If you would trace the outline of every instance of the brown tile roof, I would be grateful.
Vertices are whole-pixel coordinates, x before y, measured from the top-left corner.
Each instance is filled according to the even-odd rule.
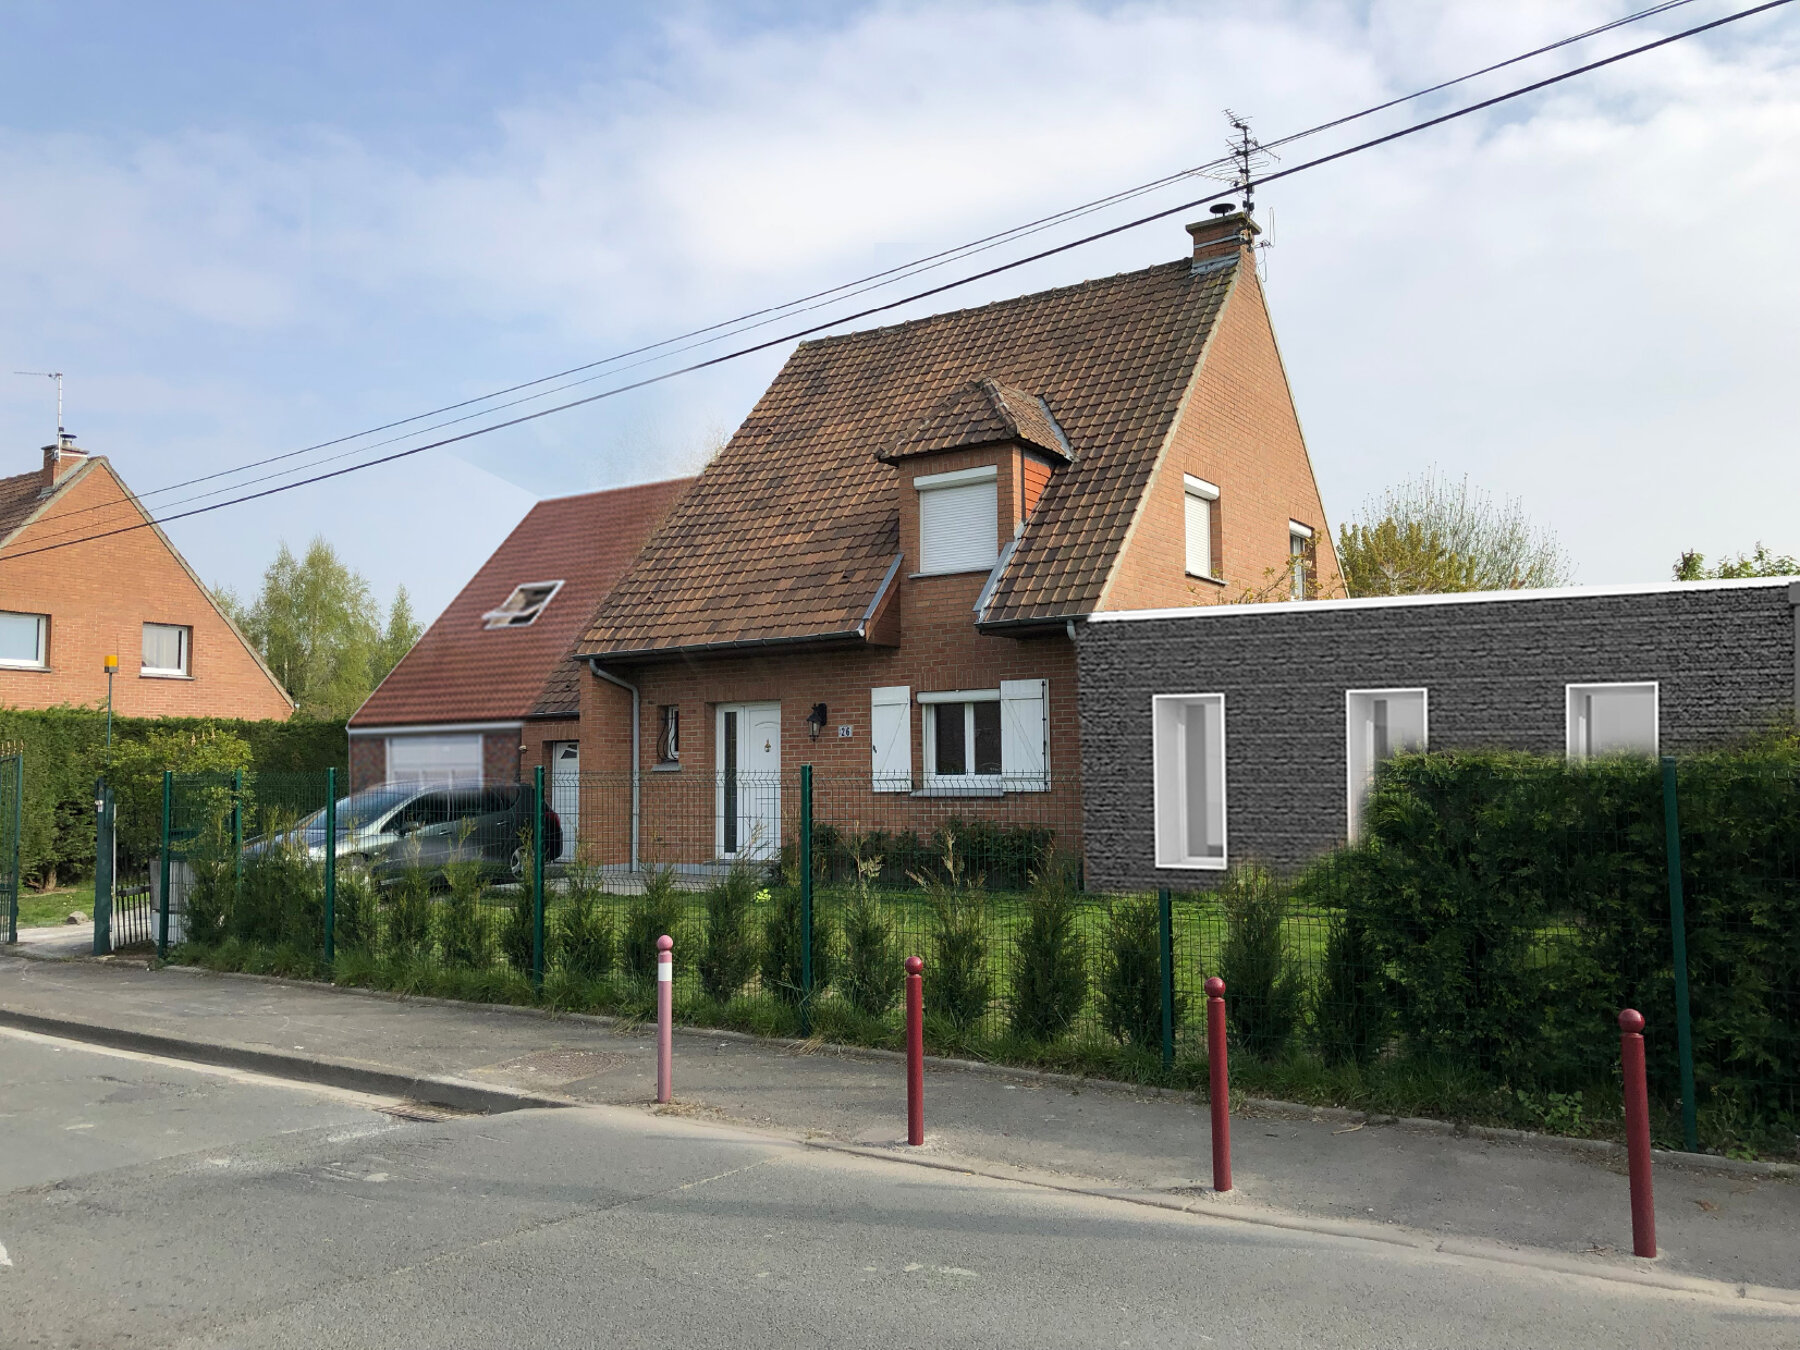
[[[4,545],[13,533],[23,525],[44,501],[40,496],[42,477],[40,471],[34,471],[0,479],[0,545]]]
[[[1019,408],[1040,397],[1072,446],[1073,461],[1054,475],[991,600],[988,621],[1052,618],[1093,608],[1235,272],[1235,263],[1197,275],[1186,260],[887,328],[807,342],[798,348],[737,432],[680,503],[609,597],[577,649],[584,654],[611,654],[854,633],[899,547],[895,469],[875,456],[896,451],[942,409],[946,430],[956,431],[957,407],[979,435],[1001,418],[990,397],[985,415],[968,393],[984,380],[1005,391],[998,399],[1025,431]]]
[[[599,604],[692,479],[680,479],[542,501],[536,504],[350,721],[363,727],[516,719],[532,716],[574,716],[578,711],[576,668],[570,657],[571,644],[585,630]],[[488,630],[482,620],[523,583],[560,580],[564,583],[531,625]]]
[[[910,455],[1018,441],[1066,459],[1071,449],[1041,397],[982,378],[958,387],[937,404],[918,427],[901,436],[896,445],[877,457],[891,462]]]

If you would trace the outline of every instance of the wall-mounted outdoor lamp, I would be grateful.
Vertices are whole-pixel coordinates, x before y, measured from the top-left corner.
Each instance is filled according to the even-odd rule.
[[[827,705],[822,702],[813,705],[808,717],[807,722],[810,737],[816,739],[820,734],[827,723],[828,717]]]

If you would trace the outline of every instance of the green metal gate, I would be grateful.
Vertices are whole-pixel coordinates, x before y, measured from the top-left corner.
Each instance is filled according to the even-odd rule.
[[[0,745],[0,936],[7,944],[16,943],[21,874],[24,769],[23,752],[12,746]]]

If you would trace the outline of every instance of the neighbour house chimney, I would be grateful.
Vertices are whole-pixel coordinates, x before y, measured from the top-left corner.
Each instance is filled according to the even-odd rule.
[[[41,473],[41,493],[47,493],[70,474],[87,462],[87,452],[76,446],[74,433],[61,431],[56,443],[43,447],[43,467]]]
[[[1185,227],[1193,240],[1193,262],[1195,270],[1206,270],[1251,249],[1260,229],[1249,215],[1238,209],[1215,213],[1210,219],[1190,223]]]

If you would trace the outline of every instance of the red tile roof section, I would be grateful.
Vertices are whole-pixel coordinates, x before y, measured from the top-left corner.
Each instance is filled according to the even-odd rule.
[[[530,511],[351,720],[353,727],[512,720],[533,716],[578,715],[576,669],[569,650],[591,621],[596,609],[692,479],[679,479],[543,501]],[[561,580],[565,583],[531,625],[487,630],[481,616],[497,608],[520,583]]]
[[[902,436],[894,447],[877,456],[892,462],[906,456],[1006,442],[1019,441],[1066,459],[1069,449],[1041,398],[986,378],[961,385],[941,401],[915,430]]]
[[[898,549],[897,470],[875,455],[896,448],[961,388],[985,380],[1041,398],[1071,444],[1074,461],[1057,470],[989,605],[988,620],[1049,619],[1093,609],[1233,278],[1236,262],[1198,275],[1183,261],[891,327],[801,344],[737,432],[686,495],[606,601],[577,651],[603,655],[854,633]]]

